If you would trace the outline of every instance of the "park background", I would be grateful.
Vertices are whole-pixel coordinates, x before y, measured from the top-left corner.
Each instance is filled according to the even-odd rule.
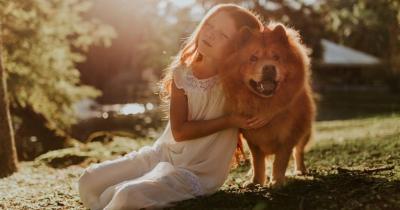
[[[216,195],[179,203],[175,209],[396,209],[400,208],[399,161],[400,153],[400,2],[396,0],[254,0],[250,1],[182,0],[112,0],[34,0],[0,0],[1,46],[1,85],[0,144],[0,187],[0,209],[84,209],[77,194],[77,180],[83,169],[91,164],[114,158],[153,142],[159,135],[167,121],[161,109],[157,83],[183,42],[209,8],[218,3],[236,3],[254,11],[267,22],[271,20],[280,21],[299,30],[306,45],[312,49],[312,84],[318,109],[315,138],[305,158],[311,174],[301,177],[291,176],[287,185],[280,189],[259,188],[251,190],[239,187],[247,178],[248,163],[233,169],[223,188]]]

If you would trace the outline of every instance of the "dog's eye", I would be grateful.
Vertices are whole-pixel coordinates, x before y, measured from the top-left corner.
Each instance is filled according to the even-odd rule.
[[[273,60],[278,61],[280,58],[278,55],[274,54],[272,56]]]
[[[256,62],[258,59],[258,57],[254,55],[253,54],[250,58],[251,63],[252,62]]]

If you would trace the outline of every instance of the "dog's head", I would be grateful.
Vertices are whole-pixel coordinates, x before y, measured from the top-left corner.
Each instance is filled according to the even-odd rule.
[[[303,76],[302,71],[304,71],[304,56],[299,54],[299,46],[296,44],[299,43],[298,34],[293,30],[287,28],[280,24],[270,24],[261,31],[255,31],[245,27],[241,28],[237,37],[237,50],[227,61],[229,66],[227,71],[232,71],[228,74],[234,74],[237,76],[230,78],[241,80],[247,87],[250,91],[263,98],[268,98],[274,95],[287,83],[289,78]]]

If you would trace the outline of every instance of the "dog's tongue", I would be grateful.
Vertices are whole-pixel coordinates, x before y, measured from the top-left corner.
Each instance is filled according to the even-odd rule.
[[[274,90],[276,87],[276,82],[272,80],[263,80],[265,81],[258,82],[257,85],[257,90],[260,92],[270,92],[274,91]]]

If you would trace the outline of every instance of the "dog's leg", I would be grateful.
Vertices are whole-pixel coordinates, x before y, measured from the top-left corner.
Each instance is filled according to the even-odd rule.
[[[249,147],[251,151],[252,157],[252,180],[252,184],[257,184],[264,185],[265,181],[265,154],[259,147],[248,142]],[[249,186],[251,183],[245,183],[245,186]]]
[[[285,180],[285,176],[286,168],[287,168],[291,153],[291,148],[280,148],[275,155],[275,158],[273,163],[271,180],[269,184],[270,187],[274,187],[279,186],[283,184]]]
[[[310,132],[308,132],[308,134],[303,137],[298,143],[295,147],[293,151],[293,156],[295,164],[295,174],[298,175],[305,175],[307,172],[306,167],[304,163],[304,149],[310,138]]]

